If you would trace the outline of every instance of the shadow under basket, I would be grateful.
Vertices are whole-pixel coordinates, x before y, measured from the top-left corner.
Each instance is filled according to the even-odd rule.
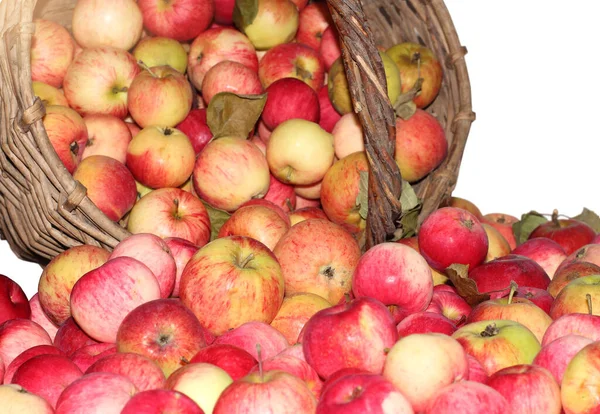
[[[398,200],[401,189],[401,180],[393,157],[395,130],[395,115],[385,92],[385,77],[376,46],[387,48],[397,43],[409,41],[425,45],[433,51],[444,67],[442,86],[439,95],[426,109],[440,121],[445,130],[448,143],[448,155],[442,164],[413,187],[422,203],[419,224],[450,196],[456,184],[462,156],[474,114],[471,105],[471,90],[464,56],[467,50],[461,45],[447,8],[442,0],[326,0],[340,35],[345,67],[354,106],[365,132],[365,147],[369,162],[369,208],[365,238],[366,248],[389,239],[398,223],[402,208]],[[0,117],[0,237],[7,240],[12,250],[19,258],[43,265],[58,254],[71,247],[83,244],[97,245],[112,250],[117,243],[130,234],[122,225],[107,218],[86,195],[86,191],[63,166],[50,143],[42,122],[45,112],[43,104],[34,95],[31,82],[30,49],[35,26],[32,20],[40,18],[55,21],[70,29],[75,0],[3,0],[0,4]]]

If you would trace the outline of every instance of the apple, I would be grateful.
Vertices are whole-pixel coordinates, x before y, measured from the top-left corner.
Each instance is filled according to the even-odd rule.
[[[385,242],[372,247],[360,257],[352,278],[352,289],[355,297],[370,297],[376,299],[386,305],[397,305],[405,316],[425,310],[431,301],[433,290],[433,281],[430,268],[426,261],[418,252],[406,245],[390,242]]]
[[[81,158],[84,159],[93,155],[103,155],[113,158],[125,165],[126,159],[127,149],[132,137],[131,132],[123,120],[112,115],[98,114],[92,114],[86,115],[83,119],[87,129],[88,137],[86,142],[82,149]]]
[[[271,322],[282,304],[284,292],[284,276],[275,256],[263,243],[245,236],[229,236],[216,239],[203,247],[191,258],[183,272],[180,282],[180,296],[182,303],[192,310],[202,325],[215,335],[220,335],[249,321]]]
[[[430,266],[433,280],[434,288],[437,286],[449,286],[443,284],[448,281],[448,277],[443,273],[441,273]],[[412,237],[407,237],[397,240],[397,243],[404,244],[412,248],[420,253],[418,242],[418,236],[410,236]]]
[[[478,220],[483,221],[483,216],[480,209],[476,204],[469,200],[462,197],[454,196],[450,196],[442,201],[440,205],[443,207],[451,207],[460,208],[469,212],[475,216]]]
[[[471,306],[460,296],[456,292],[452,291],[439,290],[434,288],[431,303],[439,305],[442,315],[453,321],[455,325],[459,326],[463,325],[466,319],[472,311]],[[437,285],[441,287],[445,285]]]
[[[308,219],[294,225],[288,231],[278,242],[273,251],[281,267],[285,281],[285,296],[301,292],[318,294],[332,304],[336,304],[348,293],[352,291],[352,276],[361,255],[360,247],[352,235],[341,227],[327,220],[319,219]]]
[[[192,256],[198,251],[199,247],[187,240],[177,237],[168,237],[163,240],[167,245],[175,261],[176,267],[175,283],[170,297],[179,297],[179,286],[181,275],[186,265]]]
[[[321,203],[320,200],[308,199],[296,194],[296,208],[298,209],[306,207],[321,207]]]
[[[125,405],[120,413],[123,414],[160,414],[164,413],[179,414],[204,414],[204,411],[190,398],[184,394],[174,390],[158,389],[150,389],[152,390],[141,391],[135,394]]]
[[[581,277],[570,281],[560,292],[556,297],[553,303],[549,314],[554,320],[564,315],[574,313],[588,313],[594,315],[600,315],[600,274],[595,274]]]
[[[147,357],[137,353],[121,352],[107,355],[98,360],[89,367],[85,372],[86,375],[93,372],[106,372],[120,374],[131,380],[139,391],[143,391],[160,388],[164,387],[166,380],[165,375],[159,366],[152,360]]]
[[[517,217],[510,215],[502,213],[489,213],[482,216],[482,221],[487,223],[491,225],[497,229],[503,235],[510,245],[511,249],[514,249],[517,245],[514,233],[511,225],[520,220]]]
[[[280,353],[289,347],[287,340],[281,333],[271,326],[263,322],[255,321],[250,321],[226,332],[216,338],[214,344],[229,344],[243,349],[254,357],[258,361],[270,358]],[[258,349],[257,345],[260,345],[260,356]]]
[[[81,183],[87,190],[87,196],[110,220],[118,221],[122,218],[131,210],[137,199],[137,190],[134,177],[126,166],[113,158],[102,155],[92,155],[82,160],[73,173],[73,178]]]
[[[229,60],[225,60],[217,63],[208,70],[205,75],[201,85],[202,97],[205,104],[208,105],[214,96],[222,92],[229,92],[240,95],[257,95],[263,93],[263,87],[256,71],[238,62]]]
[[[265,412],[280,413],[287,412],[301,414],[315,413],[317,405],[317,400],[303,380],[286,372],[274,370],[263,372],[254,372],[234,382],[224,390],[214,407],[213,414],[227,414],[235,412]]]
[[[472,381],[461,381],[449,385],[441,389],[434,397],[423,414],[451,414],[458,413],[465,414],[478,414],[482,413],[491,414],[505,414],[512,411],[512,407],[504,397],[499,392],[484,384]]]
[[[116,342],[117,332],[122,321],[133,309],[142,304],[160,297],[160,286],[156,278],[150,269],[139,261],[130,257],[118,257],[108,261],[104,264],[82,276],[73,287],[70,300],[73,317],[82,330],[94,339],[101,342]]]
[[[319,125],[326,131],[331,133],[335,125],[341,117],[341,116],[334,107],[329,97],[328,86],[324,85],[318,89],[319,107],[320,108]]]
[[[20,385],[29,391],[42,397],[51,404],[54,408],[60,395],[67,386],[84,375],[81,371],[70,359],[63,355],[54,354],[41,354],[33,357],[22,363],[18,369],[14,372],[12,379],[12,383]]]
[[[82,372],[85,372],[91,365],[105,356],[116,353],[117,349],[115,343],[93,343],[95,344],[86,345],[75,351],[69,358],[79,367]]]
[[[193,98],[192,88],[185,75],[168,65],[150,67],[146,66],[133,80],[128,91],[127,104],[128,109],[136,124],[143,128],[150,126],[173,127],[185,119],[191,109]]]
[[[583,348],[594,341],[592,339],[578,335],[570,334],[558,338],[543,346],[535,358],[532,364],[548,369],[559,385],[562,383],[564,372],[572,358]]]
[[[44,311],[40,303],[39,298],[39,294],[35,293],[29,300],[29,305],[31,312],[30,319],[38,324],[43,327],[53,341],[54,341],[55,336],[58,329],[58,325],[53,322]]]
[[[257,199],[252,199],[242,204],[240,208],[248,206],[258,206],[265,207],[277,213],[278,215],[289,227],[291,223],[288,216],[283,208],[264,198],[255,198]],[[271,182],[275,181],[272,178]]]
[[[223,391],[233,382],[232,378],[222,369],[215,365],[207,363],[189,363],[178,369],[169,376],[166,383],[165,388],[183,393],[193,400],[204,412],[209,413],[213,412],[214,407]]]
[[[547,291],[555,298],[565,286],[573,280],[582,277],[596,274],[600,274],[600,266],[589,262],[573,262],[561,265],[556,271],[553,278],[548,286]]]
[[[63,164],[69,173],[73,173],[80,162],[88,137],[88,133],[86,125],[82,117],[74,110],[66,106],[56,105],[46,107],[46,113],[43,119],[43,124],[51,144],[60,160]]]
[[[291,119],[298,118],[317,123],[319,122],[320,112],[318,95],[313,89],[304,82],[298,79],[289,77],[279,79],[272,83],[266,88],[267,100],[262,113],[261,118],[267,128],[272,131],[280,124],[285,121]]]
[[[126,124],[130,132],[132,137],[133,137],[138,134],[141,130],[141,129],[138,125],[133,122],[126,121]]]
[[[515,293],[515,297],[524,298],[530,300],[534,304],[543,310],[548,314],[550,313],[550,309],[554,300],[551,294],[546,290],[538,288],[530,287],[519,287]]]
[[[70,107],[83,115],[96,113],[113,115],[123,119],[127,116],[128,112],[127,98],[129,87],[140,70],[135,57],[125,50],[107,47],[96,47],[83,49],[74,59],[66,73],[63,85],[64,92]]]
[[[598,380],[600,376],[597,363],[598,359],[600,342],[594,342],[582,348],[570,361],[564,373],[561,385],[561,397],[563,410],[567,413],[590,413],[598,410],[599,392],[599,388]]]
[[[270,175],[269,189],[262,200],[271,202],[282,209],[285,215],[286,214],[294,210],[296,206],[296,194],[293,186],[282,182],[276,178],[272,173]],[[265,157],[266,155],[266,146],[265,148]],[[258,201],[258,199],[252,201]]]
[[[74,45],[72,37],[65,27],[53,21],[42,19],[35,19],[33,22],[35,27],[31,40],[30,60],[32,81],[40,81],[56,88],[60,88],[69,67],[74,57]]]
[[[561,337],[572,334],[583,336],[594,341],[600,341],[600,316],[594,315],[587,313],[573,313],[571,314],[566,314],[554,320],[554,321],[548,328],[541,343],[543,347],[551,342]]]
[[[322,186],[322,181],[313,184],[305,185],[295,185],[294,188],[295,194],[307,199],[319,200]]]
[[[128,50],[134,47],[142,35],[143,25],[142,14],[135,0],[78,0],[72,13],[72,30],[75,41],[83,48],[88,48],[105,46]]]
[[[133,395],[135,395],[138,391],[133,383],[127,378],[119,374],[100,372],[96,372],[85,375],[74,381],[64,389],[56,404],[56,414],[64,413],[87,412],[93,407],[94,411],[100,413],[120,413],[122,409]]]
[[[469,363],[469,373],[468,380],[478,382],[485,384],[487,380],[488,376],[483,366],[476,358],[469,354],[467,354],[467,358]]]
[[[325,74],[325,70],[323,62],[318,52],[309,46],[299,43],[287,43],[275,46],[268,50],[259,63],[258,73],[263,87],[267,88],[277,80],[288,77],[296,78],[304,82],[317,92],[324,84]]]
[[[596,233],[589,225],[581,221],[574,219],[559,219],[557,210],[552,214],[552,220],[546,222],[541,224],[534,229],[529,236],[529,239],[541,237],[546,237],[555,241],[562,246],[566,254],[570,255],[581,247],[591,243]]]
[[[399,338],[403,338],[412,334],[435,333],[444,334],[450,336],[457,330],[455,323],[440,313],[436,313],[429,311],[419,312],[413,313],[403,318],[397,325],[397,330]]]
[[[269,50],[278,45],[289,42],[295,37],[299,23],[299,11],[295,4],[289,0],[259,0],[251,2],[247,2],[240,0],[236,0],[233,11],[232,18],[233,22],[238,29],[247,36],[257,50]]]
[[[15,281],[4,275],[0,274],[0,324],[8,320],[17,318],[26,319],[30,318],[32,312],[29,302],[25,293],[20,285]]]
[[[449,336],[435,333],[415,334],[399,339],[391,348],[388,353],[383,370],[383,376],[393,384],[409,401],[416,412],[422,412],[438,391],[445,386],[468,378],[468,360],[465,352],[457,340]]]
[[[401,92],[405,93],[412,89],[418,78],[422,78],[423,82],[421,88],[420,93],[416,95],[413,101],[418,108],[425,108],[435,99],[438,94],[441,87],[443,76],[442,66],[432,50],[425,46],[416,43],[408,42],[402,42],[394,45],[386,50],[385,52],[396,64],[400,73],[401,82]]]
[[[181,73],[185,73],[188,65],[188,55],[183,45],[176,40],[171,38],[158,36],[149,36],[140,40],[135,46],[132,52],[133,56],[144,65],[151,68],[153,67],[167,65]]]
[[[98,344],[98,341],[95,340],[83,331],[75,321],[71,315],[60,325],[54,339],[53,344],[68,356],[70,357],[79,349],[89,345]]]
[[[201,90],[204,78],[207,72],[218,63],[225,61],[231,61],[239,63],[245,66],[253,72],[258,72],[258,60],[254,46],[246,36],[234,28],[230,27],[217,27],[208,29],[196,37],[191,44],[189,53],[187,59],[188,69],[190,80],[197,90]]]
[[[335,154],[338,159],[341,159],[355,152],[364,151],[364,136],[363,129],[357,114],[350,112],[343,115],[335,124],[331,132],[334,138],[334,144]]]
[[[3,385],[0,385],[0,403],[6,413],[24,413],[26,412],[32,414],[54,414],[55,412],[53,407],[43,398],[30,392],[19,385],[15,384],[7,384]]]
[[[196,160],[193,172],[193,179],[194,189],[200,198],[215,208],[233,212],[245,202],[253,198],[262,198],[268,190],[270,180],[269,165],[265,156],[256,145],[241,137],[228,136],[219,138],[210,142],[198,156]]]
[[[162,298],[169,297],[174,288],[176,273],[176,263],[166,242],[156,235],[149,233],[137,233],[129,236],[117,243],[110,255],[109,260],[119,257],[130,257],[138,260],[147,266],[152,272],[156,278],[159,284]]]
[[[12,381],[14,374],[21,365],[28,360],[36,356],[41,355],[59,355],[66,356],[63,352],[54,345],[38,345],[28,349],[24,351],[15,358],[9,365],[5,367],[4,375],[0,379],[0,383],[3,379],[3,383],[6,384],[12,383]]]
[[[329,26],[333,26],[332,18],[326,3],[311,3],[301,10],[300,9],[298,28],[295,41],[309,46],[319,52],[321,42],[324,32]]]
[[[0,324],[0,359],[4,362],[4,366],[8,367],[17,356],[28,349],[38,345],[52,345],[52,341],[47,332],[38,324],[28,319],[18,318],[16,319],[10,319]]]
[[[396,117],[396,143],[395,158],[403,178],[412,183],[420,180],[440,165],[447,155],[448,145],[444,129],[438,120],[428,112],[418,109],[408,120]]]
[[[556,272],[558,272],[564,267],[572,263],[581,262],[588,262],[600,266],[600,244],[587,244],[571,253],[567,257],[558,267]]]
[[[328,217],[322,209],[318,207],[303,207],[305,208],[296,209],[288,213],[291,225],[293,225],[310,218],[314,218],[328,220]]]
[[[462,345],[466,352],[476,358],[483,366],[487,374],[491,375],[503,368],[519,364],[531,364],[540,349],[540,343],[532,332],[519,322],[508,320],[486,320],[468,323],[458,329],[452,336]]]
[[[235,4],[235,0],[214,0],[215,6],[215,13],[213,26],[215,23],[219,25],[229,26],[233,25],[233,21],[232,17]]]
[[[32,81],[32,87],[34,95],[40,98],[45,107],[52,105],[68,106],[68,102],[63,92],[55,87],[40,81]]]
[[[213,19],[215,12],[214,0],[173,0],[158,2],[154,0],[138,0],[138,5],[142,13],[144,27],[155,35],[170,38],[182,42],[192,40],[209,27]]]
[[[257,364],[257,360],[249,353],[240,347],[228,344],[211,344],[199,350],[189,362],[192,363],[208,363],[217,366],[222,369],[235,381],[247,375],[253,367]]]
[[[213,137],[213,135],[207,123],[206,109],[194,108],[196,109],[191,109],[185,119],[176,125],[176,129],[180,131],[188,137],[194,149],[195,154],[198,155]]]
[[[271,325],[285,336],[290,345],[296,344],[300,333],[307,321],[316,313],[321,310],[333,306],[329,302],[320,296],[312,293],[299,292],[285,297],[281,306],[271,324]]]
[[[325,379],[339,369],[347,367],[361,368],[373,373],[380,374],[384,368],[384,364],[386,360],[386,349],[392,347],[396,341],[398,336],[392,316],[384,305],[375,299],[367,297],[363,297],[319,311],[306,322],[302,339],[303,350],[306,360],[317,372],[321,377]]]
[[[562,246],[552,239],[541,237],[537,238],[529,239],[512,250],[512,253],[528,257],[536,261],[543,268],[550,278],[552,280],[556,271],[559,266],[568,256]]]
[[[304,360],[291,355],[279,354],[261,362],[260,365],[256,364],[250,372],[281,371],[289,373],[303,380],[316,398],[319,399],[322,390],[323,382],[319,377],[316,371]]]
[[[326,70],[329,71],[334,62],[341,56],[341,47],[339,38],[339,34],[336,27],[333,25],[329,25],[324,31],[321,37],[319,48],[319,52],[323,60]]]
[[[441,272],[452,264],[457,263],[468,265],[471,272],[486,259],[488,247],[488,240],[487,235],[479,220],[471,213],[463,209],[452,207],[444,207],[435,211],[424,220],[418,234],[418,243],[420,252],[427,261],[430,266]]]
[[[489,224],[484,222],[480,222],[485,231],[488,238],[488,250],[485,261],[489,261],[506,255],[511,253],[511,249],[510,246],[506,240],[498,230]]]
[[[479,292],[489,292],[492,299],[503,297],[509,292],[511,280],[519,286],[546,289],[550,283],[550,279],[541,266],[533,260],[524,256],[510,254],[479,265],[469,272],[469,278],[475,281]]]

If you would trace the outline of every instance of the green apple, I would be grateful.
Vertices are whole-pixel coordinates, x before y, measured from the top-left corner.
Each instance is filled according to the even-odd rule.
[[[299,11],[295,4],[289,0],[236,0],[233,11],[233,21],[235,25],[241,32],[245,34],[257,50],[267,50],[277,45],[290,42],[295,36],[298,28],[299,20]]]
[[[138,42],[133,51],[133,55],[138,61],[142,61],[146,66],[151,67],[167,65],[181,73],[185,73],[187,66],[187,53],[181,43],[174,39],[163,37],[145,37]]]
[[[571,313],[589,313],[595,315],[600,315],[600,274],[594,274],[575,279],[568,283],[558,294],[552,304],[550,311],[550,315],[554,320],[562,316]]]

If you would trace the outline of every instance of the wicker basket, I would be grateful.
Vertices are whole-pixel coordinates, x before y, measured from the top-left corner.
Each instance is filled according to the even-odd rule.
[[[415,187],[423,203],[420,221],[437,208],[444,199],[450,196],[455,185],[465,144],[474,116],[472,111],[469,78],[463,57],[467,50],[461,45],[443,0],[362,0],[327,0],[342,39],[344,59],[354,105],[364,127],[366,148],[371,170],[369,185],[369,216],[367,220],[367,247],[385,240],[393,230],[400,213],[399,195],[402,184],[393,159],[394,115],[381,83],[383,71],[375,44],[387,47],[402,41],[418,42],[431,48],[445,66],[442,89],[438,97],[427,109],[436,116],[445,128],[449,145],[448,157],[443,164]],[[0,4],[0,95],[2,99],[0,125],[0,237],[6,239],[14,253],[22,259],[43,264],[59,253],[75,245],[86,244],[98,245],[110,249],[129,234],[123,227],[107,218],[85,195],[85,188],[75,181],[59,160],[49,141],[42,123],[45,108],[34,96],[31,82],[30,49],[35,17],[54,20],[70,28],[70,20],[75,0],[3,0]]]

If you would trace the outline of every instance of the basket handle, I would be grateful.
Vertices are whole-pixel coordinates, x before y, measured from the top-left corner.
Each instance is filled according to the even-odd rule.
[[[375,44],[360,0],[326,0],[334,23],[338,30],[344,65],[354,109],[363,127],[365,138],[365,150],[369,165],[368,196],[368,214],[366,222],[365,250],[387,240],[396,230],[396,224],[401,214],[401,204],[399,200],[402,186],[402,178],[394,156],[396,131],[395,126],[395,115],[387,94],[386,79],[382,61]]]

